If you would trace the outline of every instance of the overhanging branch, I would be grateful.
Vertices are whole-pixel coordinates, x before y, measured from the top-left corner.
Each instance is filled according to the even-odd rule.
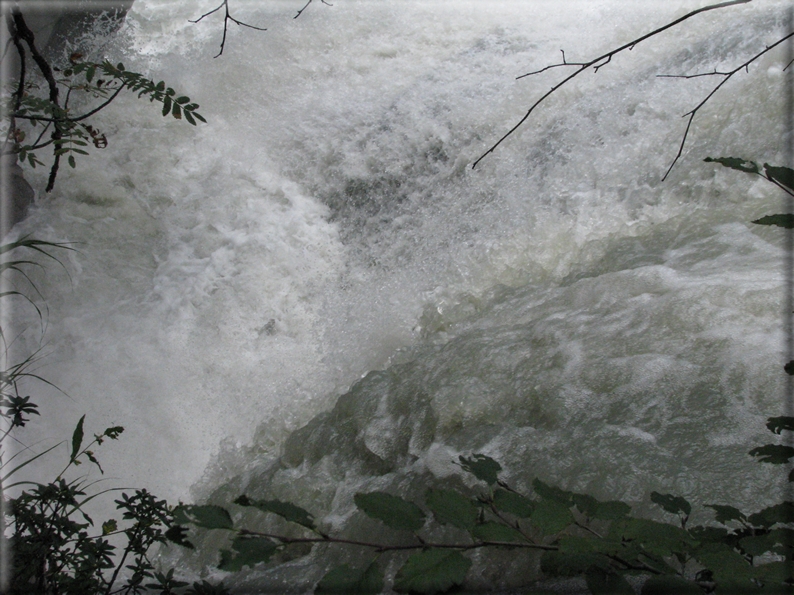
[[[675,26],[695,16],[704,12],[731,6],[748,3],[753,0],[730,0],[716,4],[706,6],[686,14],[679,18],[636,39],[586,62],[566,62],[563,53],[563,63],[550,66],[535,72],[522,75],[516,78],[521,78],[553,68],[565,66],[577,66],[576,71],[566,77],[562,81],[555,85],[531,106],[522,118],[505,134],[473,163],[472,168],[473,170],[480,161],[495,150],[499,145],[516,131],[530,116],[534,110],[560,88],[591,67],[596,71],[610,62],[613,56],[625,50],[631,50],[638,44]]]

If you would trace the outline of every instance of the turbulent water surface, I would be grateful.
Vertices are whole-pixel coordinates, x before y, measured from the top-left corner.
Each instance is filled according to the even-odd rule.
[[[30,307],[17,310],[20,352],[44,346],[38,372],[69,395],[53,392],[43,411],[51,439],[64,437],[84,412],[92,432],[117,423],[127,428],[121,442],[102,449],[104,468],[125,485],[142,485],[169,499],[214,497],[220,503],[242,493],[293,500],[339,528],[351,523],[352,494],[368,488],[420,495],[429,481],[458,485],[457,454],[481,451],[501,461],[508,481],[525,488],[532,477],[602,497],[627,499],[642,511],[650,489],[681,494],[696,502],[754,507],[777,496],[778,473],[750,460],[746,450],[766,440],[765,417],[783,414],[782,231],[748,222],[781,209],[781,192],[765,181],[702,162],[706,156],[732,155],[783,165],[783,52],[771,53],[732,80],[698,113],[681,160],[662,183],[687,123],[682,117],[716,85],[716,78],[656,78],[735,67],[781,35],[787,2],[767,0],[707,13],[614,59],[596,74],[585,73],[546,102],[521,129],[473,170],[470,164],[521,117],[531,103],[570,70],[558,69],[515,81],[516,76],[559,61],[588,59],[702,5],[698,1],[644,2],[582,0],[563,15],[558,1],[355,1],[313,3],[297,21],[295,2],[231,2],[234,17],[268,29],[267,33],[232,26],[221,57],[222,12],[190,24],[214,3],[137,0],[121,33],[95,51],[171,85],[198,102],[208,124],[195,127],[160,115],[158,108],[129,94],[96,117],[111,146],[60,172],[56,188],[14,232],[77,244],[62,268],[51,265],[37,280],[46,299],[46,333]],[[290,584],[293,570],[251,573],[246,584]],[[507,564],[497,575],[504,584],[526,579],[529,564]],[[311,585],[323,570],[296,562],[302,579]],[[493,584],[494,578],[476,571],[471,584]],[[43,172],[33,182],[43,191]]]

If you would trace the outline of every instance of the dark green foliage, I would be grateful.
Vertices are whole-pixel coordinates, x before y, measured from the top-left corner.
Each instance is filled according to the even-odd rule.
[[[437,522],[444,524],[450,524],[468,530],[473,529],[478,519],[479,509],[471,498],[467,498],[458,492],[451,490],[441,489],[437,490],[429,490],[426,496],[426,503],[434,515]]]
[[[473,454],[471,458],[467,458],[463,456],[459,456],[460,466],[465,470],[472,474],[479,479],[491,485],[497,482],[499,472],[502,469],[500,464],[493,459],[483,454]]]
[[[181,525],[190,523],[202,528],[211,529],[233,529],[233,523],[228,511],[219,506],[211,505],[183,505],[181,504],[174,509],[174,518],[175,522]]]
[[[794,190],[794,170],[787,167],[775,167],[765,163],[764,168],[767,178],[782,185],[789,190]]]
[[[426,549],[411,555],[395,576],[394,589],[401,593],[421,593],[431,595],[438,592],[443,592],[463,582],[472,562],[457,551],[450,549]]]
[[[760,173],[758,166],[755,162],[745,160],[740,158],[726,157],[714,158],[708,157],[703,160],[706,162],[714,162],[719,163],[726,167],[748,173],[756,174]]]
[[[752,221],[752,223],[770,226],[776,226],[788,229],[794,229],[794,215],[790,214],[777,214],[775,215],[768,215]]]
[[[673,496],[668,494],[664,495],[657,492],[651,492],[651,501],[661,506],[664,510],[673,514],[678,514],[689,515],[691,512],[691,506],[688,501],[681,497]]]
[[[221,556],[218,568],[225,571],[239,571],[245,566],[252,567],[260,563],[267,562],[276,553],[277,547],[274,542],[266,538],[251,536],[238,536],[233,541],[231,550],[221,549]]]
[[[716,510],[716,521],[723,524],[726,524],[731,521],[736,521],[745,522],[746,518],[744,514],[734,507],[722,505],[707,505],[705,506]]]
[[[384,580],[383,571],[376,560],[365,567],[356,570],[347,565],[337,567],[328,572],[318,584],[313,592],[317,595],[328,595],[335,594],[344,595],[348,594],[352,595],[377,594],[383,592]]]
[[[794,455],[794,448],[782,445],[774,445],[770,444],[755,448],[748,452],[750,455],[758,457],[760,462],[772,463],[773,464],[786,464]]]
[[[517,493],[502,489],[496,489],[493,495],[493,503],[496,508],[503,512],[508,513],[520,518],[529,518],[534,511],[535,505],[530,499]]]
[[[399,497],[383,492],[374,492],[365,494],[359,493],[355,495],[354,500],[357,507],[370,517],[381,521],[388,526],[395,529],[411,531],[416,531],[422,528],[425,522],[425,514],[416,504],[406,501]]]
[[[641,595],[703,595],[704,591],[697,584],[677,576],[669,575],[657,575],[649,578],[643,585]]]
[[[484,522],[473,527],[469,530],[472,536],[484,542],[516,542],[525,541],[523,535],[516,529],[510,526],[496,522]]]
[[[781,434],[781,432],[785,430],[790,431],[794,431],[794,417],[780,416],[782,417],[775,417],[769,418],[766,427],[772,432],[776,434]]]
[[[271,512],[280,516],[288,521],[296,523],[310,529],[315,529],[314,519],[311,514],[302,508],[290,503],[287,503],[276,500],[269,501],[263,500],[252,501],[243,494],[234,501],[238,505],[258,508],[264,512]]]
[[[614,572],[607,571],[597,566],[589,567],[585,575],[587,587],[593,595],[634,595],[634,591],[624,577]]]

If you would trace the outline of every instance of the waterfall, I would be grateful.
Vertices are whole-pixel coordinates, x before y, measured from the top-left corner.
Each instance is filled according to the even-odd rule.
[[[510,482],[523,487],[533,478],[642,507],[650,490],[680,494],[696,502],[750,506],[777,497],[778,473],[752,461],[746,452],[766,439],[765,418],[783,413],[783,231],[749,223],[781,209],[781,192],[763,180],[703,162],[704,157],[733,156],[784,165],[784,53],[772,52],[729,81],[697,115],[679,163],[663,183],[687,124],[683,118],[717,84],[713,78],[658,78],[658,74],[689,74],[736,67],[783,33],[786,1],[768,0],[709,12],[644,43],[561,89],[474,171],[470,164],[518,121],[533,102],[570,71],[560,68],[517,80],[517,76],[557,62],[590,59],[704,4],[691,0],[660,3],[581,0],[563,15],[555,1],[337,1],[333,7],[314,2],[296,21],[294,2],[231,2],[235,17],[267,32],[231,26],[221,57],[222,13],[192,24],[212,3],[136,0],[118,36],[95,51],[191,96],[209,123],[194,128],[128,93],[95,117],[110,145],[60,172],[54,193],[44,196],[45,171],[31,172],[39,199],[15,234],[74,244],[63,263],[32,274],[46,301],[46,330],[33,310],[21,303],[14,313],[20,354],[43,348],[38,373],[63,391],[36,385],[47,438],[63,439],[84,412],[90,432],[121,424],[125,435],[100,453],[107,475],[170,499],[209,498],[222,502],[243,492],[290,500],[346,526],[354,492],[367,488],[419,494],[428,481],[457,481],[456,455],[480,451],[500,461]]]

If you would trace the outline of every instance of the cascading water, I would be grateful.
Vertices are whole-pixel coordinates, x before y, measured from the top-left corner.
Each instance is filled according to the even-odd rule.
[[[706,156],[735,156],[783,164],[784,53],[771,53],[733,80],[698,113],[682,159],[662,183],[686,124],[681,118],[715,85],[714,79],[658,79],[657,74],[690,74],[734,67],[778,37],[785,25],[786,0],[767,0],[707,13],[616,58],[595,75],[586,73],[543,105],[526,125],[473,171],[469,165],[563,74],[559,69],[517,81],[513,77],[558,61],[562,47],[570,61],[592,57],[704,4],[690,0],[660,3],[583,0],[562,14],[556,2],[346,2],[314,6],[293,22],[293,2],[234,4],[235,17],[269,31],[230,30],[223,54],[215,60],[222,31],[220,19],[190,24],[213,4],[137,0],[119,37],[97,51],[186,92],[209,122],[196,128],[163,117],[147,102],[122,96],[96,120],[112,144],[67,171],[14,233],[77,243],[64,269],[51,266],[37,279],[49,309],[40,374],[67,393],[40,398],[50,437],[65,437],[82,413],[95,431],[114,423],[127,427],[121,444],[101,454],[109,474],[173,500],[194,496],[227,503],[240,492],[294,501],[339,527],[351,523],[352,494],[365,488],[420,494],[429,481],[457,481],[456,454],[481,451],[501,461],[510,482],[523,487],[534,475],[565,488],[641,504],[651,489],[681,494],[698,503],[716,502],[751,508],[778,495],[779,473],[751,461],[746,450],[766,440],[765,417],[782,414],[782,231],[750,225],[751,220],[780,210],[781,197],[771,184],[702,162]],[[35,312],[19,306],[20,352],[38,349],[41,336]],[[238,577],[247,584],[291,585],[295,566]],[[322,576],[321,564],[296,563],[306,585]],[[505,584],[532,573],[513,564],[498,570]],[[494,584],[491,577],[475,573],[472,585]]]

